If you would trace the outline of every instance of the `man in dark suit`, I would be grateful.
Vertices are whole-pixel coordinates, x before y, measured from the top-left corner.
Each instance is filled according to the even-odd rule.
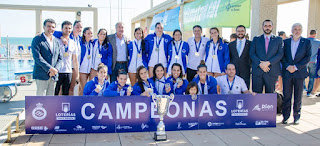
[[[123,33],[124,33],[124,27],[122,22],[118,22],[115,26],[116,28],[116,33],[114,34],[108,35],[108,38],[112,46],[113,51],[112,68],[112,74],[110,78],[110,82],[116,81],[116,80],[119,70],[123,70],[127,72],[128,72],[127,64],[128,62],[127,40]]]
[[[246,30],[245,26],[241,25],[240,25],[236,27],[236,29],[237,39],[229,44],[230,63],[234,64],[236,69],[236,75],[237,75],[244,79],[245,82],[248,88],[249,90],[250,88],[250,78],[251,60],[249,54],[250,47],[251,43],[251,41],[245,39]]]
[[[265,93],[273,93],[275,90],[275,84],[278,77],[281,73],[280,65],[280,61],[283,56],[283,42],[281,38],[274,35],[272,33],[273,24],[271,20],[265,20],[262,24],[262,26],[264,33],[263,35],[255,37],[251,43],[250,52],[250,57],[252,61],[252,91],[258,93],[262,93],[264,86],[265,88]]]
[[[281,61],[283,66],[282,67],[282,76],[284,81],[283,84],[283,104],[282,109],[283,119],[282,123],[287,125],[287,121],[290,116],[291,111],[291,107],[292,93],[294,93],[293,115],[294,119],[294,124],[299,124],[300,115],[301,109],[301,104],[303,89],[303,81],[308,75],[307,69],[307,65],[310,60],[311,54],[311,45],[310,40],[301,37],[302,29],[302,25],[299,23],[297,23],[292,26],[292,34],[293,34],[292,38],[284,40],[284,56]]]
[[[59,71],[62,65],[62,56],[60,52],[60,47],[62,47],[59,42],[53,35],[56,25],[55,21],[52,19],[46,19],[43,25],[44,31],[42,34],[35,37],[33,39],[31,47],[32,47],[32,51],[33,57],[35,62],[33,72],[33,78],[35,79],[37,87],[37,91],[36,95],[39,96],[53,96],[54,92],[55,84],[58,79],[58,69]]]

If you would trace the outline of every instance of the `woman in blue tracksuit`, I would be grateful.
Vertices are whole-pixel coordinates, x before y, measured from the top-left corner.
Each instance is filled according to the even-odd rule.
[[[172,66],[171,71],[172,69],[172,75],[166,80],[169,80],[171,83],[172,92],[176,95],[183,95],[185,92],[188,85],[188,81],[185,79],[181,79],[183,78],[182,67],[179,63],[174,63]]]
[[[165,71],[164,68],[162,64],[156,64],[154,67],[153,73],[154,75],[151,79],[153,80],[155,84],[155,88],[157,89],[159,95],[169,95],[171,92],[172,94],[171,89],[171,82],[165,78],[164,73],[165,75]]]
[[[105,64],[108,68],[108,75],[111,75],[112,73],[112,59],[113,51],[112,46],[109,41],[107,35],[107,30],[103,28],[98,31],[98,39],[95,39],[93,43],[95,52],[93,58],[94,58],[93,62],[93,66],[94,70],[97,70],[99,64],[101,63]]]
[[[145,96],[149,97],[153,95],[151,94],[158,94],[156,87],[155,89],[155,84],[152,79],[148,79],[147,69],[143,66],[139,66],[137,70],[137,76],[138,82],[133,86],[133,90],[132,95],[138,95]]]
[[[167,72],[169,75],[170,77],[171,73],[171,68],[174,63],[180,63],[178,64],[182,65],[182,73],[185,74],[187,65],[186,57],[189,53],[189,46],[187,42],[183,41],[182,40],[182,33],[179,29],[175,29],[173,33],[173,39],[170,44],[169,42],[168,48],[168,52],[167,56],[168,60],[168,65]]]
[[[210,34],[211,40],[207,42],[206,47],[206,51],[205,60],[207,68],[208,74],[209,75],[215,77],[225,75],[225,70],[230,61],[229,50],[227,43],[222,42],[222,40],[219,36],[219,32],[218,28],[214,27],[210,29]]]
[[[127,83],[126,85],[127,79],[127,73],[125,71],[121,71],[118,73],[117,80],[110,84],[104,92],[104,94],[103,95],[107,97],[122,96],[130,96],[132,91],[132,89]]]
[[[192,80],[193,82],[197,83],[199,91],[198,93],[201,94],[217,94],[217,82],[215,78],[207,74],[207,66],[206,66],[204,61],[202,60],[200,64],[197,68],[197,73],[196,77]]]
[[[87,82],[89,78],[89,80],[92,80],[96,75],[96,74],[91,73],[91,71],[93,67],[93,51],[94,53],[93,46],[92,37],[93,37],[92,33],[92,29],[91,27],[87,27],[83,29],[83,34],[81,42],[81,50],[79,67],[80,79],[80,96],[83,92],[83,88]]]
[[[101,63],[98,67],[98,75],[91,80],[87,83],[86,84],[83,91],[83,95],[89,95],[102,96],[107,87],[108,87],[109,83],[106,79],[107,74],[108,70],[107,66]]]
[[[144,35],[142,28],[138,27],[140,28],[136,28],[134,32],[135,40],[130,42],[127,47],[129,56],[128,71],[128,73],[132,87],[136,82],[137,81],[136,74],[137,68],[140,66],[148,67],[147,62],[147,55],[145,50],[145,46]]]
[[[163,24],[159,22],[155,24],[155,33],[153,34],[149,34],[145,39],[145,48],[148,55],[148,63],[149,77],[153,77],[153,69],[156,64],[160,63],[165,67],[165,71],[167,67],[167,48],[172,39],[173,38],[169,35],[163,33]]]

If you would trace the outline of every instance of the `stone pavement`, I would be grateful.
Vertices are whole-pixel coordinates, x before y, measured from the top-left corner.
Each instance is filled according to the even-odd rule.
[[[289,119],[290,124],[286,125],[280,124],[282,117],[278,115],[277,118],[277,128],[254,128],[232,129],[197,130],[183,131],[175,131],[167,132],[168,137],[168,141],[156,142],[153,139],[153,132],[131,133],[92,134],[37,134],[31,135],[25,134],[23,122],[21,125],[22,132],[13,134],[13,139],[11,143],[4,143],[3,146],[12,145],[30,146],[37,145],[59,146],[63,145],[70,146],[100,146],[104,145],[109,146],[117,146],[121,145],[125,146],[158,145],[181,145],[185,146],[194,145],[209,146],[216,145],[220,146],[229,145],[241,146],[256,145],[289,145],[320,146],[320,98],[313,98],[303,97],[302,117],[301,115],[300,125],[292,125],[293,119]],[[30,86],[20,86],[19,88],[18,97],[13,100],[18,100],[27,95],[35,95],[35,86],[34,84]]]

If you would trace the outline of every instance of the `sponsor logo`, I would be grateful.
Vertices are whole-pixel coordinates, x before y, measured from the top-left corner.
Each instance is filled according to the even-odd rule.
[[[92,130],[99,130],[101,127],[102,126],[92,126]]]
[[[207,125],[208,127],[217,126],[221,126],[225,124],[221,122],[208,122]]]
[[[255,121],[255,125],[269,125],[269,121],[267,120],[257,120],[259,121]]]
[[[103,130],[107,128],[107,126],[101,126],[102,131]]]
[[[84,128],[80,125],[78,125],[74,128],[72,129],[75,131],[84,131],[86,129]]]
[[[263,104],[262,104],[260,108],[260,104],[258,104],[251,110],[254,111],[273,111],[273,105]]]
[[[178,122],[178,124],[177,129],[181,129],[182,127],[181,126],[181,122]]]
[[[31,126],[31,130],[38,131],[47,131],[48,129],[48,127],[46,126]]]
[[[149,128],[150,127],[146,124],[142,123],[141,125],[141,129],[144,130],[145,128]]]
[[[236,122],[235,125],[238,126],[244,126],[248,124],[242,121],[239,122]]]
[[[244,109],[243,106],[244,108],[244,101],[242,100],[236,100],[236,105],[237,109],[232,109],[231,112],[231,116],[248,116],[248,109]]]
[[[236,3],[232,4],[230,0],[229,1],[226,7],[227,12],[228,11],[236,11],[236,12],[240,11],[241,5],[242,4]]]
[[[62,103],[61,107],[63,112],[60,113],[56,113],[56,120],[76,120],[76,115],[75,113],[71,113],[70,110],[70,103]]]
[[[117,130],[126,129],[132,129],[132,127],[130,126],[122,126],[118,124],[116,128]]]
[[[66,132],[68,130],[64,129],[61,129],[60,126],[55,126],[54,129],[56,132]]]
[[[195,126],[199,124],[196,122],[192,123],[188,123],[189,128],[195,127]]]
[[[37,105],[36,103],[36,109],[35,107],[32,111],[32,117],[37,120],[43,120],[47,115],[47,111],[42,107],[43,105],[42,103],[38,103]]]

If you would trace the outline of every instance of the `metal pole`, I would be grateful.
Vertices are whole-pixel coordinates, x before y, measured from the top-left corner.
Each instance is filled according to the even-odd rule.
[[[122,0],[121,1],[121,23],[122,21],[122,11],[123,13],[122,4]]]
[[[120,14],[120,0],[118,0],[118,23],[120,19],[119,16],[120,18],[119,12]]]
[[[110,19],[109,24],[110,22],[110,30],[109,35],[111,32],[111,0],[110,1]]]

